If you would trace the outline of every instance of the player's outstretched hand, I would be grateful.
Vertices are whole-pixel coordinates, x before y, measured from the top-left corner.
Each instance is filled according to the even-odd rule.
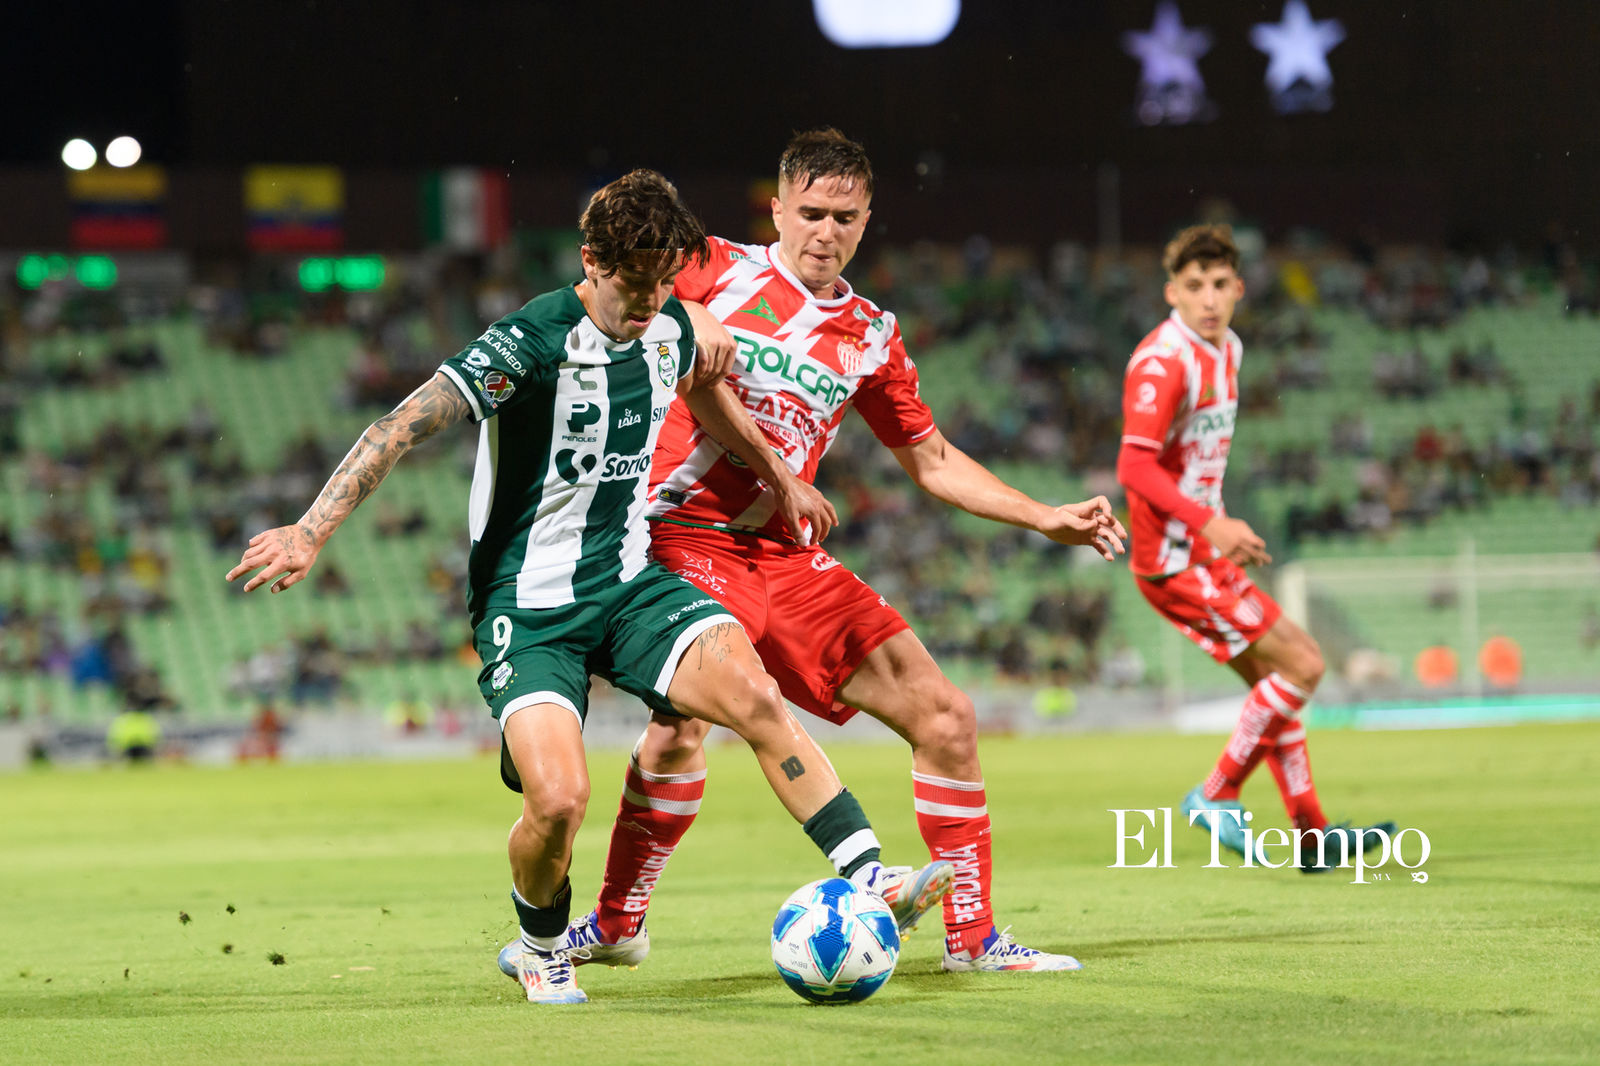
[[[1207,538],[1220,554],[1236,564],[1242,566],[1269,564],[1273,559],[1266,550],[1264,542],[1245,521],[1218,515],[1211,518],[1201,529],[1201,534]]]
[[[796,477],[785,478],[785,484],[773,486],[779,512],[797,542],[801,544],[820,544],[838,523],[837,512],[825,496],[812,485]]]
[[[732,369],[736,352],[736,342],[727,328],[700,304],[685,301],[684,305],[689,314],[695,335],[696,351],[695,365],[690,377],[690,387],[710,386],[719,383]]]
[[[252,538],[238,565],[228,572],[225,579],[230,582],[242,575],[258,570],[243,586],[243,591],[249,592],[266,583],[273,582],[269,591],[278,593],[302,580],[312,568],[321,548],[308,531],[297,525],[268,529]]]
[[[1117,556],[1125,553],[1126,530],[1116,518],[1107,497],[1099,496],[1083,502],[1061,505],[1052,512],[1051,521],[1039,530],[1058,543],[1093,546],[1105,559],[1114,561]]]

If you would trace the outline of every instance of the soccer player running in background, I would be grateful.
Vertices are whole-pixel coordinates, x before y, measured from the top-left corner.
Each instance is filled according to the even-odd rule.
[[[768,476],[723,446],[721,434],[686,404],[674,402],[656,450],[651,479],[652,555],[722,601],[744,626],[766,666],[790,702],[840,725],[862,710],[885,723],[912,746],[912,792],[918,826],[934,859],[954,861],[958,872],[944,908],[946,970],[1077,970],[1076,959],[1023,947],[995,925],[991,905],[990,827],[973,704],[940,670],[901,615],[864,582],[818,546],[833,515],[796,539],[777,514],[779,499]],[[978,516],[1039,531],[1059,543],[1094,546],[1109,560],[1122,551],[1123,530],[1104,498],[1052,508],[1011,487],[946,441],[918,393],[918,379],[894,316],[856,294],[842,276],[868,224],[874,178],[865,150],[834,129],[798,134],[782,153],[772,214],[780,239],[772,246],[751,246],[712,237],[710,258],[681,272],[673,291],[686,302],[702,339],[720,332],[736,350],[728,381],[788,471],[809,483],[852,405],[917,485],[942,500]],[[656,880],[699,809],[705,783],[707,722],[655,714],[629,765],[596,910],[573,925],[569,938],[578,960],[637,965],[649,949],[644,917]]]
[[[1133,541],[1130,565],[1140,591],[1153,607],[1213,658],[1234,670],[1251,688],[1238,722],[1212,773],[1183,799],[1182,812],[1201,811],[1194,825],[1210,833],[1215,818],[1219,843],[1244,855],[1245,839],[1240,787],[1261,760],[1268,762],[1296,830],[1324,830],[1336,843],[1324,855],[1353,855],[1354,831],[1327,823],[1313,784],[1301,714],[1324,673],[1319,645],[1250,580],[1241,567],[1271,562],[1263,541],[1246,522],[1224,515],[1222,485],[1238,407],[1238,370],[1243,349],[1229,322],[1245,288],[1238,272],[1239,254],[1227,226],[1200,226],[1182,230],[1166,247],[1163,260],[1170,317],[1139,342],[1126,371],[1123,404],[1125,422],[1117,474],[1128,495]],[[1312,851],[1296,857],[1302,871],[1311,872],[1331,868]]]
[[[586,1000],[557,941],[569,924],[571,850],[589,795],[582,734],[591,674],[599,674],[659,712],[687,714],[730,727],[750,744],[775,794],[841,873],[878,893],[899,910],[932,905],[951,876],[949,863],[892,876],[878,861],[878,843],[859,805],[786,707],[739,625],[714,599],[649,559],[644,515],[649,459],[671,401],[678,395],[775,482],[796,527],[816,492],[785,478],[717,375],[694,380],[694,331],[670,288],[680,267],[707,254],[705,235],[670,183],[654,172],[640,169],[596,192],[581,218],[583,282],[536,298],[492,327],[362,435],[299,523],[257,534],[227,580],[256,570],[243,587],[282,591],[304,579],[329,537],[411,447],[463,419],[480,423],[478,460],[470,495],[469,611],[482,664],[478,687],[502,730],[501,779],[524,799],[507,844],[521,937],[501,951],[500,965],[521,981],[530,1002],[578,1003]]]

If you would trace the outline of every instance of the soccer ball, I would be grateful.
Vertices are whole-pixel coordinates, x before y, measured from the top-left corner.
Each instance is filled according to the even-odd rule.
[[[831,878],[810,883],[795,891],[779,909],[772,928],[771,953],[778,972],[788,986],[801,997],[816,1003],[860,1002],[875,993],[891,977],[898,958],[900,939],[895,919],[882,899],[846,879]]]

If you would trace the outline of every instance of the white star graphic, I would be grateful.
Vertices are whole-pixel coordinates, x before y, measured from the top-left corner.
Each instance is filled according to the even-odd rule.
[[[1313,90],[1326,90],[1332,87],[1333,78],[1326,59],[1326,54],[1345,39],[1345,29],[1337,19],[1313,20],[1304,0],[1286,0],[1280,22],[1254,24],[1250,36],[1252,44],[1270,57],[1264,80],[1274,94],[1285,94],[1299,79]]]
[[[1197,67],[1197,60],[1211,49],[1211,34],[1205,29],[1184,27],[1176,3],[1164,0],[1157,7],[1149,32],[1128,31],[1122,35],[1124,51],[1142,62],[1141,85],[1152,88],[1177,85],[1203,93],[1204,83]]]

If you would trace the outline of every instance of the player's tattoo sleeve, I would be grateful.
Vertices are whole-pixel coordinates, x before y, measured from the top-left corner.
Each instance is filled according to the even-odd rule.
[[[441,374],[436,374],[389,413],[372,424],[349,451],[299,523],[319,545],[365,500],[407,451],[440,430],[471,417],[467,398]]]

